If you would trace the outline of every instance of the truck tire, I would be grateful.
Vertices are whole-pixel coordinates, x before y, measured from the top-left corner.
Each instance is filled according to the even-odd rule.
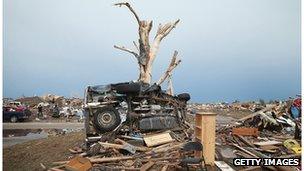
[[[17,122],[18,120],[18,118],[17,117],[13,115],[13,116],[10,117],[10,121],[13,123]]]
[[[117,91],[117,93],[122,94],[136,94],[140,92],[141,87],[139,83],[131,83],[129,84],[121,84],[116,86],[115,88]]]
[[[101,133],[112,131],[120,124],[121,120],[120,116],[118,112],[115,108],[111,107],[104,107],[102,108],[97,110],[94,114],[94,125],[97,130]]]
[[[190,99],[190,94],[186,93],[182,93],[182,94],[177,95],[178,98],[182,100],[189,101]]]

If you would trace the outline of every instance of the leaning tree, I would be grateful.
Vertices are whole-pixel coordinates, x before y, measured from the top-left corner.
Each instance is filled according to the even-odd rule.
[[[171,31],[179,23],[179,19],[174,22],[170,22],[164,25],[159,24],[157,32],[152,41],[151,42],[149,38],[152,27],[152,21],[148,20],[141,20],[129,3],[125,2],[121,3],[117,3],[113,5],[121,7],[124,6],[128,8],[132,13],[137,21],[139,38],[138,41],[139,47],[135,41],[133,41],[134,47],[135,45],[136,50],[129,49],[123,46],[114,45],[115,48],[128,52],[135,56],[137,60],[139,67],[139,76],[138,81],[140,81],[147,84],[151,84],[152,72],[152,66],[155,58],[159,49],[160,43]],[[171,62],[168,67],[166,71],[157,82],[158,85],[162,84],[165,80],[169,78],[169,86],[172,85],[171,80],[171,74],[173,70],[181,61],[177,59],[177,53],[179,52],[175,51],[172,58]],[[173,95],[171,86],[169,93]]]

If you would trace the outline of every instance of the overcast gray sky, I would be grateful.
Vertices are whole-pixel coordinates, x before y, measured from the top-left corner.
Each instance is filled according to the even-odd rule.
[[[152,19],[154,23],[153,36],[159,23],[163,23],[177,19],[182,19],[178,25],[162,42],[160,50],[154,64],[153,78],[155,82],[165,70],[170,60],[174,50],[178,50],[182,62],[176,69],[173,76],[175,93],[189,92],[192,96],[192,100],[198,102],[209,102],[241,100],[270,99],[283,99],[300,93],[300,59],[300,0],[199,0],[183,1],[169,0],[137,1],[130,1],[141,19]],[[133,56],[113,48],[114,44],[133,47],[132,41],[137,39],[137,26],[133,17],[127,9],[112,6],[113,3],[121,1],[97,0],[4,0],[4,58],[3,67],[4,97],[11,97],[39,95],[50,93],[68,96],[75,95],[82,96],[86,85],[104,84],[136,80],[138,76],[137,63]]]

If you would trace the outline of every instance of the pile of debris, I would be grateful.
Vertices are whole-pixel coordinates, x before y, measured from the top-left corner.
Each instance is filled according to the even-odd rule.
[[[48,94],[43,96],[23,97],[19,98],[15,100],[13,99],[3,99],[3,106],[10,107],[13,109],[21,106],[26,109],[30,111],[32,115],[29,119],[31,120],[36,118],[36,120],[45,119],[49,119],[54,117],[58,118],[62,117],[71,119],[69,118],[76,116],[79,120],[83,120],[84,115],[82,110],[83,104],[83,99],[72,97],[74,98],[67,98],[63,96],[56,95],[50,94]],[[39,107],[43,116],[42,117],[38,117],[39,109]]]
[[[269,105],[263,109],[240,119],[236,122],[228,125],[222,126],[217,128],[217,137],[216,142],[217,148],[217,154],[216,159],[219,160],[224,161],[233,167],[233,158],[301,158],[301,117],[295,117],[290,113],[288,113],[290,106],[285,103],[278,103],[275,105]],[[294,168],[290,167],[281,168],[281,166],[268,166],[265,168],[272,170],[277,170],[296,169]],[[258,170],[261,166],[257,166]]]
[[[88,149],[83,149],[79,147],[75,147],[74,149],[70,149],[71,153],[75,154],[70,161],[62,161],[52,163],[60,165],[53,168],[58,169],[65,169],[70,170],[84,168],[94,170],[146,170],[150,169],[159,170],[176,170],[177,168],[181,168],[180,161],[184,154],[182,148],[187,142],[192,141],[187,137],[183,137],[179,134],[173,131],[167,131],[159,133],[152,133],[142,134],[143,137],[134,137],[122,135],[117,135],[112,143],[108,142],[99,141],[90,146]]]
[[[193,156],[195,152],[191,152],[184,155],[183,150],[184,145],[193,139],[193,131],[185,120],[186,103],[191,98],[186,92],[177,96],[172,96],[165,93],[161,90],[161,87],[155,84],[147,87],[139,83],[128,83],[109,84],[107,85],[89,86],[86,92],[84,110],[86,115],[85,130],[87,136],[86,141],[86,148],[78,148],[69,150],[75,154],[70,161],[60,162],[56,164],[64,164],[54,168],[61,168],[73,170],[78,170],[83,167],[93,170],[104,170],[108,169],[115,170],[146,170],[150,169],[161,170],[174,170],[179,167],[180,161],[183,157]]]
[[[103,134],[103,136],[95,137],[99,140],[87,139],[95,142],[85,147],[76,147],[69,150],[72,154],[68,161],[64,161],[54,162],[55,167],[50,169],[74,170],[72,169],[111,170],[175,170],[183,168],[181,162],[185,156],[194,156],[194,153],[188,153],[183,150],[184,145],[195,140],[193,125],[189,125],[189,127],[184,129],[176,130],[140,132],[125,134],[116,134],[115,131]],[[268,104],[262,109],[238,120],[232,124],[218,126],[216,132],[216,157],[215,165],[221,170],[225,167],[233,170],[248,169],[248,167],[237,167],[233,166],[233,158],[301,158],[301,151],[300,130],[301,126],[300,117],[290,113],[290,108],[297,104],[280,103]],[[296,169],[295,167],[287,166],[260,166],[252,167],[251,165],[250,169],[262,169],[261,167],[272,170],[277,170]]]
[[[232,103],[223,102],[221,103],[214,103],[198,104],[194,103],[190,104],[188,104],[188,112],[194,114],[198,111],[203,111],[214,112],[218,113],[219,112],[221,113],[226,112],[224,113],[231,112],[237,112],[242,111],[251,112],[255,112],[264,108],[265,106],[265,104],[264,103],[252,101],[253,102],[245,102],[241,103],[241,102],[236,101]]]
[[[44,101],[43,99],[38,96],[35,96],[31,97],[22,97],[15,100],[16,101],[17,101],[29,107],[29,108],[33,108],[39,104],[39,103],[43,103]]]

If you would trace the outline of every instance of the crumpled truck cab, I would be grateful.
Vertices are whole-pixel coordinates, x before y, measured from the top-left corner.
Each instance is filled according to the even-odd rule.
[[[187,101],[190,100],[190,95],[187,93],[180,94],[176,96],[171,96],[161,89],[161,87],[155,84],[151,85],[147,85],[137,82],[126,82],[123,83],[93,86],[88,86],[85,91],[85,103],[84,107],[85,121],[85,129],[88,142],[89,141],[99,140],[103,136],[115,133],[118,134],[120,133],[125,135],[143,132],[159,131],[160,130],[184,129],[187,125],[185,120]]]

